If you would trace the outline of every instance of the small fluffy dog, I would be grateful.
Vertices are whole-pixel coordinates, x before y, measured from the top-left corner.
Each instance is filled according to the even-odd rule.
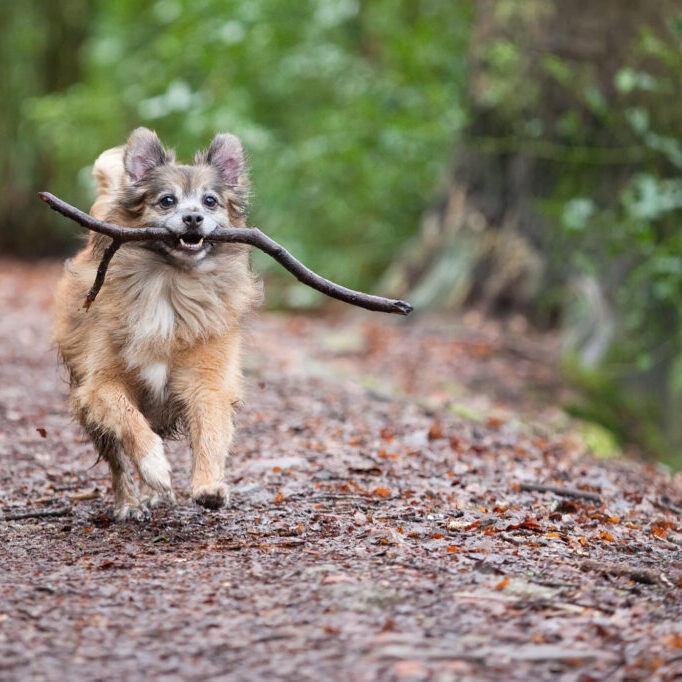
[[[151,506],[174,499],[170,466],[165,456],[161,437],[187,431],[192,447],[191,495],[198,504],[214,509],[225,504],[229,492],[222,478],[233,431],[233,416],[241,392],[241,324],[243,316],[260,300],[261,287],[249,267],[249,246],[211,242],[206,239],[217,227],[245,227],[245,208],[248,185],[244,152],[238,137],[228,134],[216,135],[207,151],[196,154],[193,166],[178,164],[153,131],[138,127],[124,146],[105,151],[93,166],[99,192],[90,215],[125,227],[163,227],[178,238],[174,241],[125,242],[111,262],[103,288],[89,311],[81,305],[92,283],[108,238],[91,232],[87,246],[68,262],[56,292],[54,339],[70,375],[72,410],[111,469],[116,520],[145,519]],[[136,486],[133,465],[141,480],[140,489]]]

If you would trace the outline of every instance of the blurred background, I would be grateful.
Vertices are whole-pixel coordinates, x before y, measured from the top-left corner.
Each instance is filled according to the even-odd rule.
[[[93,196],[89,167],[102,150],[123,143],[134,126],[149,126],[186,161],[219,130],[238,133],[249,153],[254,192],[250,220],[323,275],[346,285],[408,298],[421,310],[455,312],[471,306],[491,316],[521,316],[539,327],[562,329],[564,371],[585,396],[570,410],[606,428],[621,442],[637,442],[645,451],[678,468],[682,465],[682,237],[679,222],[682,203],[682,2],[670,0],[334,0],[158,0],[154,2],[87,0],[0,2],[1,62],[0,255],[27,258],[62,256],[75,250],[78,227],[48,211],[35,197],[44,188],[80,207],[88,207]],[[285,274],[282,285],[267,289],[270,306],[313,308],[323,303],[312,290],[294,285]],[[275,278],[282,274],[272,260],[257,256],[258,269]]]

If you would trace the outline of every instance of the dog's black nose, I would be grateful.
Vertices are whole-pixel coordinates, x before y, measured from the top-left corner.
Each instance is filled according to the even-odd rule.
[[[188,227],[193,228],[198,228],[204,220],[203,215],[199,213],[190,213],[183,216],[182,220]]]

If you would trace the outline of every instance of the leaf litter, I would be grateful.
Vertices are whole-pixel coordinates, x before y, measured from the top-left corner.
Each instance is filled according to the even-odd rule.
[[[195,507],[185,493],[190,459],[184,441],[169,445],[179,506],[156,509],[149,523],[113,524],[108,474],[66,412],[65,385],[49,342],[50,295],[60,267],[52,264],[26,265],[5,261],[0,269],[0,461],[0,679],[123,679],[460,680],[592,680],[675,679],[682,675],[682,482],[637,459],[593,459],[560,408],[570,394],[556,373],[557,338],[529,331],[523,337],[473,312],[458,319],[426,316],[407,323],[337,310],[323,318],[264,313],[250,325],[246,404],[238,417],[238,436],[228,470],[233,492],[229,507],[213,513]]]

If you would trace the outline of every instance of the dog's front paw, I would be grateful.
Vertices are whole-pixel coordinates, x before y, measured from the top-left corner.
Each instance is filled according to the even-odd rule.
[[[174,506],[176,503],[175,495],[172,488],[163,493],[159,493],[142,482],[140,494],[140,500],[143,505],[149,509],[155,508],[161,506]]]
[[[193,490],[192,497],[196,503],[209,509],[218,509],[222,507],[228,502],[229,492],[227,485],[223,483],[215,483],[201,486]]]
[[[171,467],[163,452],[163,445],[160,437],[156,436],[155,444],[152,448],[141,460],[139,464],[139,473],[145,484],[162,495],[173,496],[171,485]]]
[[[114,518],[116,522],[135,521],[146,521],[150,519],[151,515],[148,509],[138,503],[125,503],[116,506],[114,510]]]

